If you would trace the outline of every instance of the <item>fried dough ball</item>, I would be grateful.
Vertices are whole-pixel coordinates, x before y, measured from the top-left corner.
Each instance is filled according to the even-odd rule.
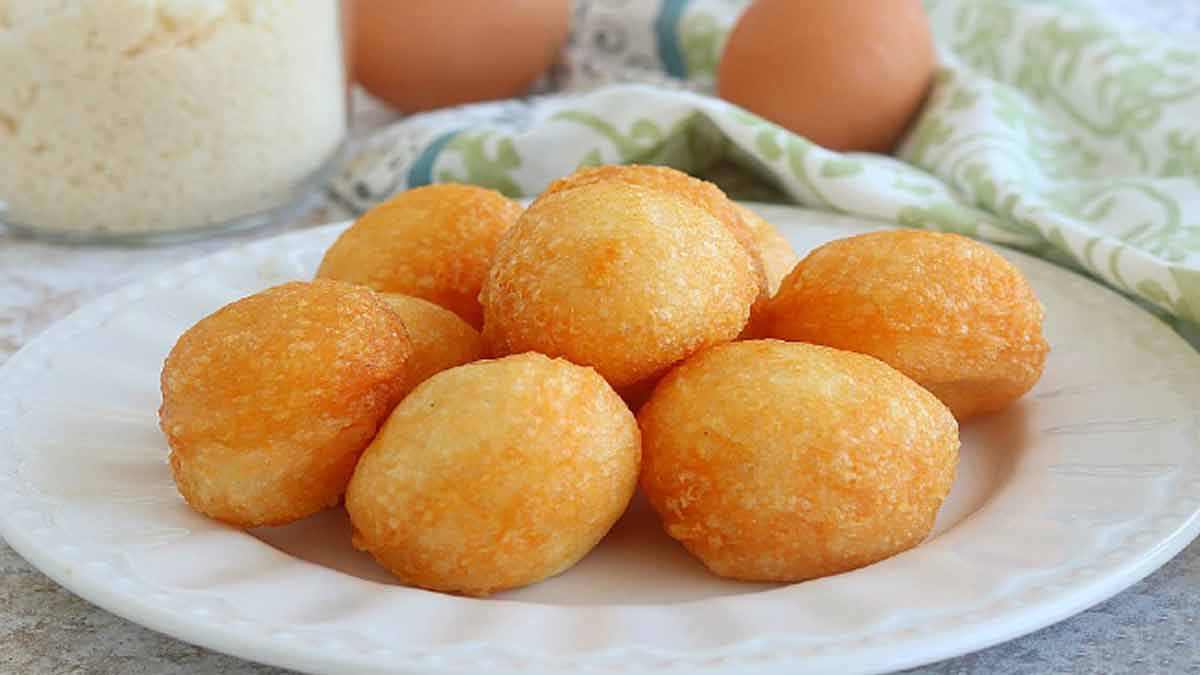
[[[481,325],[481,311],[477,297],[495,246],[501,235],[520,215],[522,207],[495,191],[468,185],[440,184],[408,190],[371,209],[342,234],[326,253],[317,272],[317,277],[343,280],[364,285],[381,292],[406,294],[428,300],[453,311],[478,330]]]
[[[956,421],[934,396],[884,363],[867,356],[814,345],[756,339],[718,346],[689,359],[664,378],[638,416],[643,435],[642,489],[663,521],[666,531],[719,576],[756,581],[800,581],[863,567],[918,545],[928,533],[955,475],[959,443]]]
[[[534,583],[569,569],[598,543],[624,511],[634,491],[640,462],[640,437],[634,417],[613,390],[592,370],[532,352],[453,368],[438,374],[416,388],[396,409],[363,456],[347,491],[346,504],[353,525],[355,546],[370,553],[405,584],[429,589],[481,595]]]
[[[766,276],[767,290],[770,298],[776,294],[784,278],[794,267],[799,258],[789,242],[777,231],[773,225],[748,208],[735,203],[743,219],[754,236],[761,252]],[[760,300],[752,309],[749,322],[738,339],[754,339],[766,337],[768,332],[769,304]]]
[[[791,271],[800,259],[793,247],[772,224],[747,207],[735,202],[735,206],[753,237],[761,253],[769,295],[774,296],[778,291],[783,280]]]
[[[401,396],[412,346],[400,318],[368,289],[334,281],[290,282],[239,300],[201,320],[182,335],[167,357],[161,376],[162,398],[160,425],[171,448],[170,461],[179,490],[191,507],[217,520],[243,527],[279,525],[301,519],[336,503],[343,494],[359,455]]]
[[[422,299],[400,294],[379,294],[385,303],[400,317],[412,342],[413,352],[409,360],[404,392],[406,394],[433,375],[444,370],[481,359],[484,355],[482,338],[477,331],[451,311]]]
[[[617,181],[672,193],[701,208],[726,227],[751,256],[757,281],[761,290],[762,306],[765,310],[765,300],[769,297],[767,277],[763,258],[753,224],[744,220],[745,212],[716,185],[672,168],[663,166],[630,164],[626,165],[604,165],[581,169],[566,177],[552,182],[542,194],[546,196],[577,187],[605,181]]]
[[[875,356],[917,381],[944,402],[960,421],[1002,409],[1031,389],[1041,376],[1049,348],[1042,334],[1044,310],[1023,275],[991,248],[963,236],[915,230],[891,230],[833,241],[811,252],[786,279],[770,307],[768,334],[772,337],[822,344]]]
[[[662,374],[669,366],[705,347],[734,339],[746,324],[750,307],[758,293],[751,258],[722,225],[701,209],[669,193],[615,181],[603,181],[540,197],[505,235],[498,247],[481,296],[485,315],[484,339],[494,355],[536,351],[593,367],[620,391]]]

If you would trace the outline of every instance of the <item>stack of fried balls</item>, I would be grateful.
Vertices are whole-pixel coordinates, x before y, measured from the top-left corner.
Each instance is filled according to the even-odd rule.
[[[1047,353],[1041,305],[1022,275],[992,249],[960,236],[912,230],[885,231],[833,241],[800,260],[776,228],[726,197],[716,186],[667,168],[631,165],[587,168],[554,183],[526,209],[487,188],[445,184],[408,190],[364,215],[330,246],[313,281],[287,283],[234,302],[200,321],[180,337],[164,363],[160,415],[178,488],[192,508],[241,528],[290,523],[345,501],[355,544],[410,586],[479,596],[534,583],[567,570],[596,546],[623,513],[639,485],[670,534],[716,575],[743,580],[799,581],[859,568],[914,547],[926,537],[954,479],[959,448],[958,423],[1005,407],[1036,384]]]

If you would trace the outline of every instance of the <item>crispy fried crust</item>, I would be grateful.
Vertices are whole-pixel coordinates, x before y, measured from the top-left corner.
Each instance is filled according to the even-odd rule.
[[[410,295],[428,300],[453,311],[477,329],[482,325],[478,296],[494,248],[504,230],[516,221],[522,210],[519,205],[493,190],[457,184],[439,184],[408,190],[370,210],[340,236],[327,252],[318,269],[317,277],[343,280],[364,285],[378,291]]]
[[[812,345],[757,339],[718,346],[690,359],[666,375],[638,416],[645,443],[641,485],[668,531],[717,575],[745,580],[799,581],[862,567],[915,546],[926,536],[954,478],[959,444],[955,419],[935,397],[887,365],[868,356]]]
[[[724,192],[714,184],[691,176],[678,170],[665,166],[629,164],[625,165],[604,165],[581,169],[570,175],[552,182],[542,194],[547,196],[569,189],[599,182],[614,180],[674,194],[705,211],[727,228],[750,255],[762,299],[769,298],[768,281],[763,253],[759,249],[760,241],[754,230],[755,224],[745,220],[746,212],[726,196]]]
[[[1032,388],[1041,376],[1049,348],[1042,334],[1044,310],[1023,275],[991,248],[962,236],[914,230],[893,230],[836,240],[811,252],[786,279],[770,307],[768,334],[772,337],[822,344],[876,356],[904,373],[937,395],[961,421],[1003,408]]]
[[[399,315],[413,344],[413,352],[409,361],[404,391],[405,395],[419,384],[438,372],[481,359],[485,355],[481,334],[452,312],[423,299],[400,294],[379,294],[387,306]]]
[[[750,257],[727,230],[703,210],[668,193],[612,180],[594,183],[539,198],[500,242],[481,297],[485,313],[484,339],[494,355],[537,351],[594,367],[618,390],[661,374],[672,364],[705,347],[733,339],[746,324],[750,306],[759,293]]]
[[[567,570],[596,545],[624,511],[635,489],[640,459],[640,437],[634,417],[613,390],[591,369],[532,353],[469,364],[441,372],[416,388],[396,409],[364,455],[347,491],[346,506],[355,529],[354,542],[407,584],[437,590],[479,595],[530,584]]]
[[[182,335],[163,364],[160,422],[172,451],[170,460],[179,489],[190,505],[210,517],[239,526],[277,525],[300,519],[335,503],[343,493],[358,456],[403,392],[405,369],[413,347],[398,316],[367,289],[340,282],[287,283],[230,304],[199,322]]]
[[[792,270],[799,260],[799,256],[791,245],[772,224],[750,209],[735,202],[734,205],[761,252],[769,295],[774,296],[778,291],[783,280]]]
[[[791,245],[778,231],[773,225],[748,208],[735,203],[743,221],[756,241],[762,257],[766,278],[768,301],[758,301],[752,309],[749,322],[739,337],[743,339],[754,339],[766,336],[768,320],[769,298],[774,296],[778,291],[782,281],[797,263],[799,257]]]

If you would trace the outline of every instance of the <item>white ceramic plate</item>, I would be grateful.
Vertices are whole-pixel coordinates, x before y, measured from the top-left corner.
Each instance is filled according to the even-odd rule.
[[[233,249],[125,289],[81,310],[33,341],[0,369],[0,532],[16,550],[65,587],[112,612],[181,639],[258,661],[321,673],[468,672],[528,673],[726,672],[730,673],[873,672],[906,667],[964,653],[1037,629],[1103,600],[1151,572],[1190,542],[1200,529],[1200,356],[1160,322],[1125,299],[1068,271],[1017,253],[1004,253],[1026,272],[1046,306],[1048,338],[1053,348],[1043,379],[1031,394],[1003,414],[964,426],[960,473],[929,542],[914,550],[852,573],[795,585],[740,584],[714,578],[664,535],[640,501],[591,555],[566,574],[536,586],[479,600],[403,588],[350,545],[345,515],[337,509],[291,526],[245,533],[205,519],[186,508],[173,485],[156,419],[160,363],[178,335],[195,321],[229,301],[285,280],[308,277],[339,228],[330,226]],[[790,209],[762,208],[802,252],[824,241],[873,228],[869,223]]]

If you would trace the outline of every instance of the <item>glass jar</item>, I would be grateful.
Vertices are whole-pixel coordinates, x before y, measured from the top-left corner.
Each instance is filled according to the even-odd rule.
[[[144,242],[177,240],[266,224],[310,194],[336,165],[346,136],[349,116],[348,80],[343,47],[341,4],[338,0],[0,0],[0,224],[36,236],[71,242]]]

